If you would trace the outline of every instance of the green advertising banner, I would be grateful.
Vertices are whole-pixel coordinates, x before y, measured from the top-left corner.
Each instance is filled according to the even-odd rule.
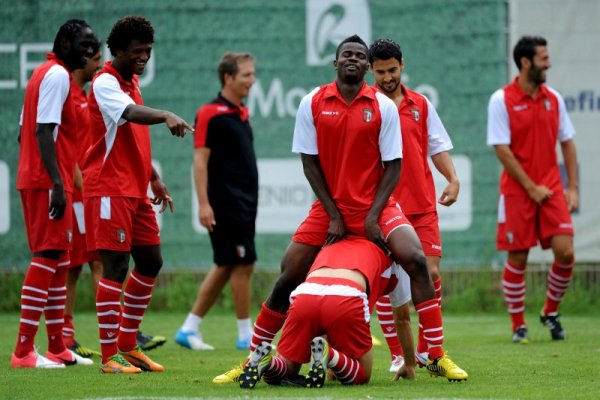
[[[389,37],[401,43],[406,67],[403,82],[428,96],[437,109],[454,143],[453,155],[461,181],[460,201],[449,209],[440,210],[445,266],[487,266],[496,260],[495,233],[498,164],[493,153],[485,144],[487,102],[491,93],[506,82],[506,45],[507,15],[506,2],[501,0],[406,0],[395,2],[379,0],[259,0],[179,1],[175,3],[153,0],[143,2],[75,1],[39,1],[14,2],[0,12],[0,165],[0,267],[25,269],[30,257],[25,235],[19,196],[15,188],[18,154],[19,114],[28,77],[50,48],[58,27],[69,18],[85,18],[104,41],[114,22],[125,15],[142,15],[151,20],[156,31],[153,55],[141,82],[145,103],[149,106],[173,111],[192,123],[198,107],[216,96],[220,87],[216,71],[218,60],[225,51],[249,51],[256,56],[257,80],[248,99],[259,165],[260,201],[257,225],[257,247],[259,268],[276,269],[293,232],[305,215],[314,197],[305,179],[297,155],[290,153],[295,111],[302,96],[318,85],[332,81],[335,75],[332,63],[337,45],[343,38],[357,33],[368,43],[380,37]],[[175,199],[176,213],[161,215],[159,219],[166,268],[208,267],[213,263],[209,238],[197,221],[197,206],[192,185],[193,138],[189,135],[182,139],[172,137],[165,126],[152,126],[153,160]]]

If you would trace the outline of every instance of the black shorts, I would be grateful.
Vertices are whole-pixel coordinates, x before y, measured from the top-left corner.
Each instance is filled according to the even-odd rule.
[[[255,225],[254,221],[245,224],[235,223],[231,223],[222,221],[217,223],[209,234],[213,250],[213,261],[218,266],[224,266],[254,263],[257,259],[254,239],[255,235]]]

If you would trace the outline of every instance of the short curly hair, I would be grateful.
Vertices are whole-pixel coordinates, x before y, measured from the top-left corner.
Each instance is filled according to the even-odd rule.
[[[112,55],[115,56],[118,50],[127,50],[132,40],[137,40],[145,44],[150,44],[154,42],[154,29],[149,20],[140,16],[127,16],[117,21],[114,25],[107,39],[107,44]]]
[[[382,38],[377,40],[372,43],[369,49],[369,63],[372,65],[375,59],[386,60],[394,58],[401,64],[403,57],[400,45],[391,39],[386,38]]]

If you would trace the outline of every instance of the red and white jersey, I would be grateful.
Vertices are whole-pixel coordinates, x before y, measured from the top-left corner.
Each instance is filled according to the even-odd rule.
[[[370,313],[372,313],[376,302],[382,296],[389,295],[393,307],[398,307],[407,303],[411,299],[410,290],[410,280],[406,272],[384,254],[381,249],[372,242],[362,237],[348,236],[343,240],[325,247],[319,252],[308,274],[323,267],[338,269],[356,270],[364,276],[368,286],[368,300]]]
[[[535,99],[523,92],[516,77],[513,82],[498,90],[491,96],[488,107],[487,144],[491,146],[496,145],[508,145],[528,176],[538,185],[544,185],[554,191],[562,191],[556,148],[557,140],[563,142],[572,139],[575,133],[574,127],[567,113],[563,98],[557,91],[545,85],[541,85]],[[513,194],[526,195],[525,189],[504,170],[500,180],[500,193],[505,194]]]
[[[403,156],[400,179],[393,193],[394,198],[398,201],[402,208],[404,214],[419,214],[431,212],[436,210],[436,196],[434,182],[427,158],[442,152],[451,150],[453,146],[449,136],[433,105],[426,97],[401,85],[404,97],[398,108],[402,130]]]
[[[351,104],[347,104],[339,92],[335,81],[315,89],[302,99],[296,117],[292,151],[298,153],[318,155],[325,179],[334,201],[342,214],[368,211],[371,207],[384,172],[382,162],[402,158],[402,140],[400,134],[400,124],[396,106],[391,100],[365,83]]]
[[[76,83],[75,80],[71,80],[71,87],[70,91],[73,101],[78,125],[77,134],[76,157],[77,163],[80,167],[83,163],[83,159],[84,155],[91,143],[90,137],[88,133],[89,122],[88,105],[88,100],[85,90]],[[82,195],[81,191],[74,188],[73,193],[73,202],[78,202],[82,201]]]
[[[45,56],[48,60],[35,69],[27,85],[21,117],[21,136],[19,162],[17,176],[17,189],[51,189],[52,183],[42,161],[36,134],[37,124],[57,124],[53,132],[55,147],[56,158],[65,191],[72,192],[74,171],[76,146],[77,124],[70,87],[71,74],[62,61],[57,58],[52,52]]]
[[[152,171],[151,156],[150,133],[148,126],[129,122],[122,117],[125,108],[131,104],[144,105],[136,74],[130,81],[124,80],[113,66],[111,62],[107,62],[102,70],[97,74],[92,83],[88,103],[90,123],[89,133],[93,142],[86,154],[83,170],[84,176],[84,197],[103,196],[119,196],[139,198],[145,198]]]

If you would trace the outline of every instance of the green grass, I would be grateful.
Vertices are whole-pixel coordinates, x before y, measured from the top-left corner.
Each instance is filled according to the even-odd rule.
[[[10,369],[9,362],[16,337],[18,314],[0,314],[0,399],[96,399],[137,398],[141,399],[192,398],[297,398],[372,399],[377,398],[460,399],[591,399],[600,397],[600,341],[598,317],[563,316],[563,323],[569,335],[565,342],[552,342],[548,332],[532,314],[528,316],[531,342],[528,346],[511,344],[508,318],[505,314],[489,315],[445,315],[445,347],[453,359],[469,373],[469,381],[460,383],[450,383],[443,378],[431,379],[423,369],[417,370],[417,380],[393,382],[389,372],[389,357],[386,347],[375,347],[375,362],[371,383],[365,386],[345,387],[336,382],[327,382],[323,389],[309,389],[269,386],[261,382],[252,391],[243,391],[236,385],[215,386],[211,382],[212,378],[240,361],[246,356],[246,352],[234,350],[236,331],[234,316],[210,313],[203,323],[203,333],[206,340],[218,349],[211,352],[194,352],[177,347],[172,338],[186,313],[150,313],[142,326],[145,332],[167,336],[170,342],[149,354],[166,367],[166,373],[145,373],[133,376],[104,375],[98,372],[99,362],[96,358],[96,367],[74,367],[61,370],[36,370]],[[76,315],[78,338],[85,345],[98,348],[95,314],[90,313]],[[45,337],[42,327],[38,342],[41,352],[45,352]],[[377,337],[383,337],[375,320],[372,329]]]

